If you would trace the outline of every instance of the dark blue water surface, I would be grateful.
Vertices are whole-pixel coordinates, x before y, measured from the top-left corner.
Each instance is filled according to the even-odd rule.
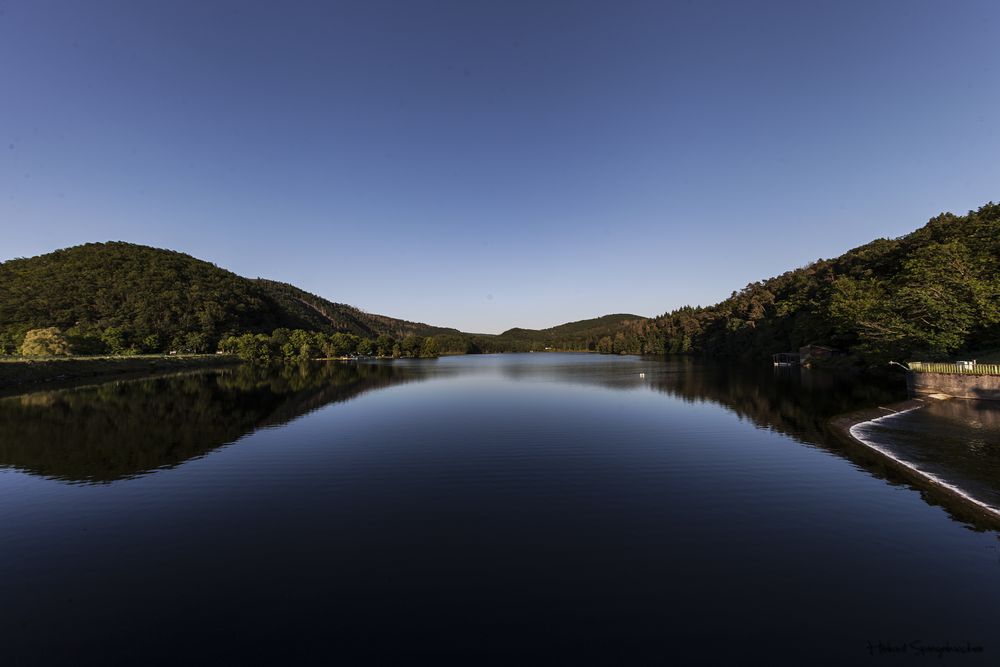
[[[945,654],[946,662],[996,664],[1000,651],[1000,558],[997,533],[940,504],[932,494],[896,480],[872,458],[833,438],[825,426],[828,416],[901,398],[900,388],[811,372],[777,373],[644,358],[561,354],[524,354],[223,371],[40,392],[0,399],[0,655],[11,664],[373,663],[470,662],[809,664],[903,663],[939,660],[919,650],[934,646],[982,648],[983,653]]]

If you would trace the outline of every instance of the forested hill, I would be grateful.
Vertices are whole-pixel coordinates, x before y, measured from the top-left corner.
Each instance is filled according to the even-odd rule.
[[[520,328],[512,328],[496,336],[496,344],[505,344],[514,349],[525,347],[536,350],[547,348],[569,350],[596,350],[599,340],[605,337],[614,337],[617,332],[630,325],[645,322],[648,318],[632,314],[609,314],[601,317],[567,323],[549,328],[537,330]]]
[[[874,359],[937,358],[1000,346],[1000,205],[990,203],[961,217],[947,212],[930,220],[925,226],[901,238],[876,240],[830,260],[821,260],[773,278],[750,284],[721,303],[708,307],[685,307],[619,331],[620,347],[627,352],[684,353],[757,358],[817,342]]]
[[[87,351],[88,341],[97,349],[110,331],[134,350],[153,352],[180,348],[195,351],[214,351],[218,340],[228,335],[250,332],[268,333],[279,327],[327,332],[342,331],[371,339],[383,334],[398,337],[456,331],[365,313],[351,306],[331,302],[286,284],[261,279],[251,280],[179,252],[120,242],[86,244],[27,259],[16,259],[0,263],[0,347],[12,352],[29,329],[57,327],[75,340],[80,351]]]
[[[607,353],[684,353],[757,359],[817,342],[872,359],[939,358],[979,350],[1000,348],[1000,205],[990,203],[963,216],[942,213],[911,234],[895,239],[879,239],[830,260],[821,260],[770,279],[752,283],[714,306],[682,308],[651,319],[629,314],[615,314],[539,330],[511,329],[497,336],[472,334],[366,313],[352,306],[331,302],[287,284],[261,279],[248,279],[181,253],[125,243],[91,243],[37,257],[0,262],[0,352],[16,352],[27,330],[56,327],[71,340],[74,352],[121,350],[156,352],[172,349],[211,351],[228,335],[294,329],[330,334],[340,332],[369,340],[384,336],[381,350],[397,339],[430,337],[439,352],[496,352],[542,350],[594,350]]]
[[[254,281],[259,285],[288,312],[292,312],[313,322],[313,329],[345,332],[368,338],[373,338],[383,334],[396,338],[404,338],[409,335],[426,336],[461,333],[456,329],[433,326],[365,312],[353,306],[332,302],[298,288],[290,284],[259,278]]]

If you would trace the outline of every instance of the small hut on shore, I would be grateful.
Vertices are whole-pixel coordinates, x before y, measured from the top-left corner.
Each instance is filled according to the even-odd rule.
[[[799,353],[791,352],[780,352],[772,355],[773,365],[777,367],[790,366],[798,365],[800,361],[800,357]]]

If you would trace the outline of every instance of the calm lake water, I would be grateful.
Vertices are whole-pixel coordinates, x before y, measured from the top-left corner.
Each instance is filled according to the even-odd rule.
[[[906,390],[813,372],[734,369],[658,359],[561,354],[525,354],[378,363],[338,363],[265,371],[248,368],[42,392],[0,399],[0,644],[5,664],[373,663],[391,661],[606,663],[917,664],[938,658],[917,651],[937,645],[982,647],[983,653],[945,655],[945,662],[994,665],[1000,652],[1000,543],[996,532],[974,525],[932,495],[895,478],[870,451],[840,443],[825,429],[828,416],[902,399]]]

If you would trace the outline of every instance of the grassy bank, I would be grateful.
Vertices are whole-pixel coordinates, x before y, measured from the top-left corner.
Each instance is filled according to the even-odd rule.
[[[234,355],[161,355],[29,358],[0,358],[0,390],[8,390],[25,385],[44,383],[70,381],[89,378],[111,378],[122,376],[148,375],[194,369],[219,367],[241,363]]]

